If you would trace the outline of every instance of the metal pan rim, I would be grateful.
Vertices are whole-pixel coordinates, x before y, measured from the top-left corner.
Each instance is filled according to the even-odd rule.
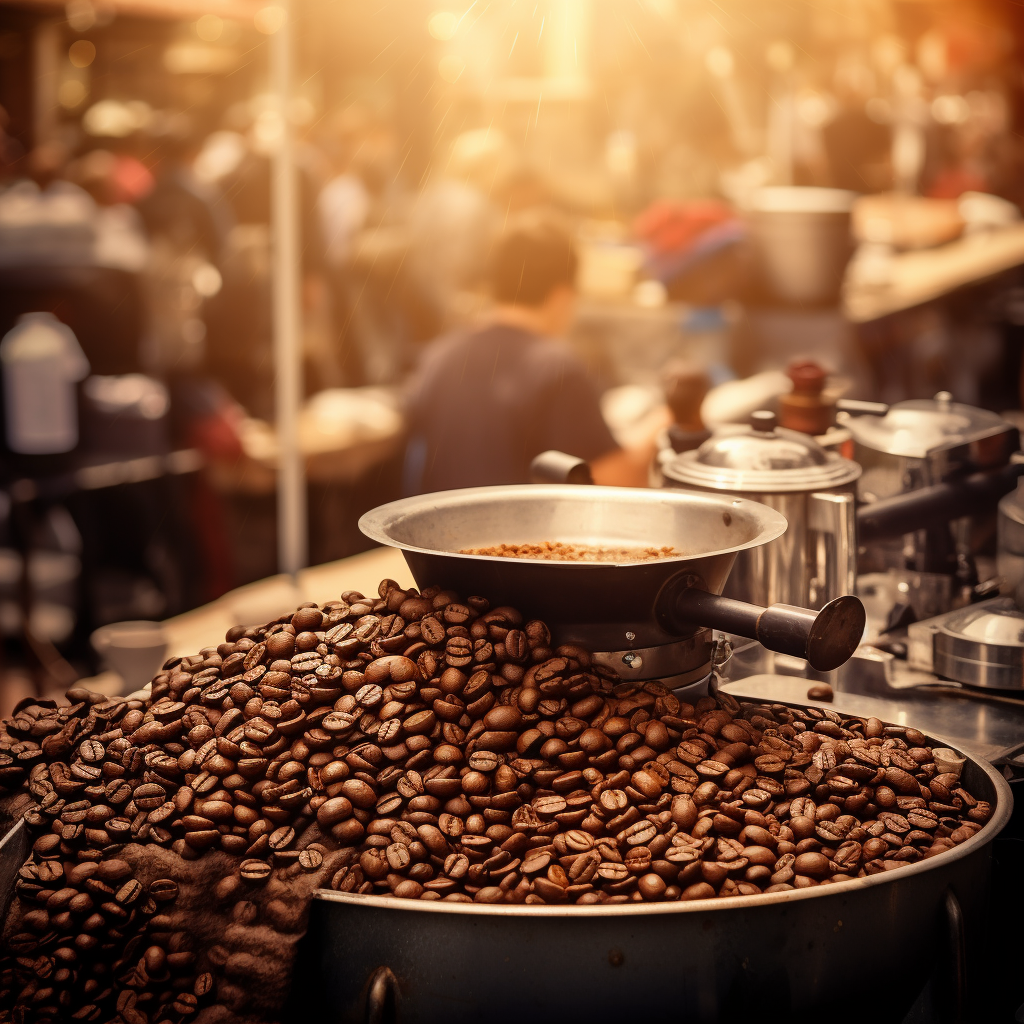
[[[635,568],[645,566],[691,563],[695,560],[730,554],[758,547],[775,540],[786,532],[789,523],[783,515],[770,507],[743,497],[680,488],[658,489],[545,484],[532,485],[501,485],[434,492],[401,499],[374,508],[359,518],[358,527],[364,535],[382,545],[420,554],[491,563],[537,565],[582,571]],[[718,507],[724,512],[754,506],[763,526],[758,536],[741,544],[683,555],[639,561],[608,562],[565,561],[470,554],[420,546],[397,539],[391,535],[391,528],[406,516],[418,512],[441,511],[470,503],[475,498],[489,498],[495,500],[565,499],[571,502],[608,501],[622,504],[628,499],[639,506],[666,502]]]

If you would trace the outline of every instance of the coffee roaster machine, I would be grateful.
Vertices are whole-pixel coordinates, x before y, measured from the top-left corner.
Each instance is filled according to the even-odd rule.
[[[664,467],[665,482],[672,486],[743,495],[783,511],[791,525],[786,537],[740,557],[725,593],[743,598],[769,591],[775,599],[817,607],[843,594],[858,593],[867,605],[869,622],[866,639],[898,653],[916,671],[963,686],[1011,691],[1024,689],[1024,616],[1016,600],[1024,600],[1024,490],[1016,489],[1024,464],[1017,427],[994,414],[954,402],[946,392],[930,400],[912,400],[887,407],[873,403],[841,402],[840,420],[851,437],[847,458],[819,447],[810,437],[776,427],[771,413],[755,413],[750,426],[728,429]],[[743,644],[731,675],[778,671],[803,672],[807,667]],[[855,658],[845,675],[864,669]]]
[[[974,837],[954,849],[901,870],[809,890],[684,903],[583,907],[482,906],[321,892],[315,900],[302,960],[307,976],[297,983],[296,1017],[315,1013],[346,1021],[513,1021],[562,1018],[603,1020],[636,1011],[702,1023],[757,1015],[765,1020],[828,1009],[830,1020],[859,1020],[864,1008],[839,994],[863,990],[863,978],[879,964],[899,964],[883,984],[891,1018],[901,1020],[931,974],[950,991],[937,994],[934,1005],[952,1006],[963,989],[965,936],[982,927],[992,842],[1009,819],[1012,799],[1002,774],[980,759],[967,756],[962,778],[995,806],[993,817]],[[715,630],[756,638],[764,647],[830,671],[850,657],[860,640],[865,617],[858,598],[842,594],[816,610],[778,603],[762,606],[722,595],[735,561],[784,536],[786,521],[780,512],[744,497],[683,491],[637,491],[564,485],[522,486],[435,493],[394,503],[366,514],[359,525],[370,538],[401,549],[419,586],[435,583],[517,606],[548,622],[555,643],[584,642],[604,668],[626,682],[664,677],[688,694],[714,686]],[[502,543],[537,543],[550,540],[607,547],[670,546],[680,554],[647,562],[618,563],[554,562],[462,553]]]
[[[914,723],[937,745],[953,746],[966,756],[964,779],[996,801],[997,814],[968,844],[909,869],[813,891],[688,904],[612,908],[451,906],[324,893],[314,906],[313,935],[324,977],[328,964],[344,962],[352,968],[318,984],[323,1009],[346,1020],[520,1019],[557,1013],[600,1019],[638,1007],[696,1021],[726,1020],[754,1012],[769,1019],[826,1007],[832,1019],[858,1019],[858,1001],[837,999],[879,964],[900,965],[885,972],[888,1018],[919,1021],[972,1019],[965,1005],[964,949],[980,947],[992,842],[1010,818],[1009,761],[995,769],[975,754],[1005,755],[1006,740],[1024,734],[1024,704],[1017,706],[1012,690],[1024,688],[1024,629],[1014,599],[1024,578],[1024,539],[1024,492],[1017,494],[1019,437],[1011,423],[943,396],[886,407],[847,404],[843,423],[853,439],[843,457],[756,414],[750,425],[721,433],[666,468],[668,492],[634,492],[553,484],[425,496],[375,510],[360,524],[372,539],[401,548],[417,581],[493,595],[549,621],[559,642],[583,642],[622,679],[667,678],[684,692],[700,692],[717,679],[735,693],[800,705],[809,677],[832,680],[850,711]],[[457,554],[492,544],[546,540],[609,545],[674,545],[682,557],[628,565],[546,563]],[[585,483],[589,474],[579,460],[552,453],[536,467],[539,479]],[[857,644],[864,623],[856,592],[870,605],[879,646]],[[931,671],[909,667],[906,648],[933,652]],[[998,504],[1001,595],[990,558]],[[940,638],[932,612],[953,618]],[[1000,664],[979,669],[979,654]]]

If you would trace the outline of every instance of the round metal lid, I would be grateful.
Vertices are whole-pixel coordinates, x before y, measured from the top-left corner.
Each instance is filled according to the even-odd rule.
[[[726,427],[717,432],[697,450],[683,453],[664,468],[664,476],[677,483],[733,493],[765,493],[798,492],[835,488],[852,483],[859,477],[861,470],[858,464],[825,450],[809,435],[776,426],[774,413],[761,411],[751,415],[751,427]]]
[[[1015,607],[1011,600],[1005,599],[997,602],[964,609],[961,614],[948,618],[942,627],[945,632],[960,639],[974,641],[981,645],[1011,646],[1024,647],[1024,613]]]
[[[844,423],[858,443],[874,450],[898,456],[924,458],[934,449],[965,443],[1008,427],[1007,422],[994,413],[967,405],[955,403],[948,392],[940,392],[932,399],[909,400],[892,405],[884,416],[866,415],[849,416]]]
[[[934,635],[934,669],[941,675],[972,686],[1010,690],[1024,688],[1024,615],[1009,598],[1000,598],[967,608],[944,618]]]

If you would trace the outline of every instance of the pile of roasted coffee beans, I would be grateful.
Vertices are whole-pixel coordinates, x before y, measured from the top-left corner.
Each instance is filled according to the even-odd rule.
[[[36,839],[17,882],[23,929],[8,936],[0,969],[0,1006],[16,1005],[14,1020],[184,1021],[217,992],[202,955],[168,927],[162,908],[178,894],[172,878],[142,884],[119,856],[127,844],[155,844],[186,860],[216,849],[230,855],[231,871],[214,886],[213,903],[230,907],[268,880],[317,871],[331,850],[348,849],[329,885],[344,892],[479,903],[614,903],[730,897],[816,886],[901,867],[948,849],[979,830],[992,812],[951,774],[939,774],[921,732],[827,711],[741,703],[726,695],[685,704],[659,683],[617,684],[578,646],[554,648],[545,623],[434,587],[418,593],[385,580],[376,599],[351,592],[320,607],[310,604],[264,627],[231,629],[222,645],[168,663],[154,679],[150,700],[107,699],[72,689],[69,705],[24,701],[0,737],[0,785],[32,794],[26,819]]]

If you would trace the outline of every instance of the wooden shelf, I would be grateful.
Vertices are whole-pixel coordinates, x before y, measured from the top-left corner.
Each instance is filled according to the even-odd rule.
[[[864,323],[924,304],[965,286],[979,282],[1024,264],[1024,222],[1003,228],[968,235],[949,243],[930,249],[901,253],[892,257],[890,279],[884,284],[873,286],[848,282],[844,296],[844,312],[851,322]]]

